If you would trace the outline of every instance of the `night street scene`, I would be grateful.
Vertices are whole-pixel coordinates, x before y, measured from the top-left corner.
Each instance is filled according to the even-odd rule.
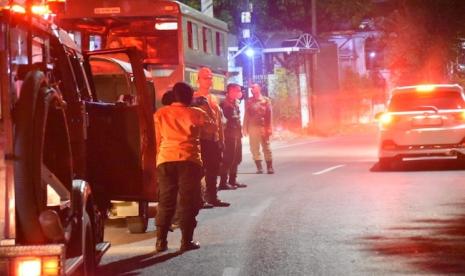
[[[175,275],[238,276],[277,275],[465,275],[465,0],[41,0],[0,0],[0,276]]]

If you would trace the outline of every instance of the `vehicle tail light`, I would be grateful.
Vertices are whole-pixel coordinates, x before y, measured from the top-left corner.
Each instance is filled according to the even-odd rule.
[[[52,276],[59,275],[60,273],[60,265],[59,258],[55,256],[51,257],[46,257],[42,258],[42,275],[45,276]]]
[[[416,91],[419,92],[431,92],[435,90],[436,86],[434,85],[419,85],[416,87]]]
[[[60,275],[60,261],[59,257],[55,256],[48,256],[44,257],[24,257],[16,259],[14,266],[15,276],[56,276]]]
[[[465,121],[465,111],[460,111],[462,112],[455,113],[454,112],[452,116],[449,116],[451,117],[457,121],[461,121],[461,122]]]
[[[393,116],[392,115],[388,113],[385,113],[380,116],[379,120],[381,124],[386,125],[390,124],[393,120]]]
[[[51,12],[48,6],[46,5],[33,5],[31,8],[32,13],[38,15],[46,15],[51,14]]]
[[[41,260],[40,258],[36,258],[30,257],[32,258],[21,258],[16,260],[15,271],[15,275],[18,276],[40,276],[41,274]]]
[[[382,142],[382,149],[387,150],[394,150],[396,148],[396,144],[391,140],[386,140]]]
[[[15,4],[14,5],[5,7],[5,9],[9,9],[11,11],[15,13],[22,13],[22,14],[26,13],[26,9],[22,6]]]

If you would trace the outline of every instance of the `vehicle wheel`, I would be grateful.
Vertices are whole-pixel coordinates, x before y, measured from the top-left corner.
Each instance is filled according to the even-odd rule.
[[[44,73],[39,71],[31,71],[27,75],[21,88],[20,95],[14,109],[14,168],[16,209],[18,238],[21,243],[28,244],[43,244],[46,240],[38,221],[39,215],[47,206],[47,189],[45,184],[44,168],[53,173],[67,188],[71,189],[72,182],[71,155],[69,137],[64,110],[64,105],[58,92],[48,86]]]
[[[126,219],[127,223],[127,226],[130,233],[145,233],[147,229],[148,225],[149,216],[148,211],[149,213],[148,202],[143,201],[145,202],[139,202],[139,216],[135,217],[129,217]]]
[[[83,275],[87,276],[94,275],[96,266],[96,254],[95,250],[96,246],[95,244],[93,228],[90,219],[89,215],[85,212],[84,219],[85,226],[84,239],[85,243],[84,244],[84,250],[83,248],[84,256],[83,271]]]
[[[392,169],[392,164],[394,160],[393,158],[379,158],[378,165],[381,170],[388,170]]]

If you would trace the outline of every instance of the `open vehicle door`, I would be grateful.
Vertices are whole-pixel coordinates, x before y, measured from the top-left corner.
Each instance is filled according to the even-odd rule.
[[[87,52],[84,57],[84,61],[93,95],[93,100],[85,104],[89,117],[87,156],[88,160],[87,165],[88,175],[95,189],[105,194],[108,200],[139,201],[155,201],[157,197],[157,189],[155,175],[155,141],[153,117],[155,91],[150,75],[146,74],[140,61],[136,48],[124,48]]]

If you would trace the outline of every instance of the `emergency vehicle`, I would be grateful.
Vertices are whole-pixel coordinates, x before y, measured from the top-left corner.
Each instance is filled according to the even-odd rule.
[[[103,254],[111,245],[104,241],[104,221],[109,211],[110,200],[117,199],[147,202],[156,200],[154,133],[153,126],[153,105],[150,100],[154,96],[143,70],[136,50],[132,48],[99,51],[81,54],[79,48],[67,34],[36,13],[43,13],[44,7],[18,1],[0,1],[0,116],[0,275],[69,275],[77,272],[81,275],[91,275]],[[119,82],[124,89],[114,90],[103,84],[109,79]],[[141,207],[140,220],[147,221],[147,212]],[[110,101],[110,92],[114,94],[116,100]]]

